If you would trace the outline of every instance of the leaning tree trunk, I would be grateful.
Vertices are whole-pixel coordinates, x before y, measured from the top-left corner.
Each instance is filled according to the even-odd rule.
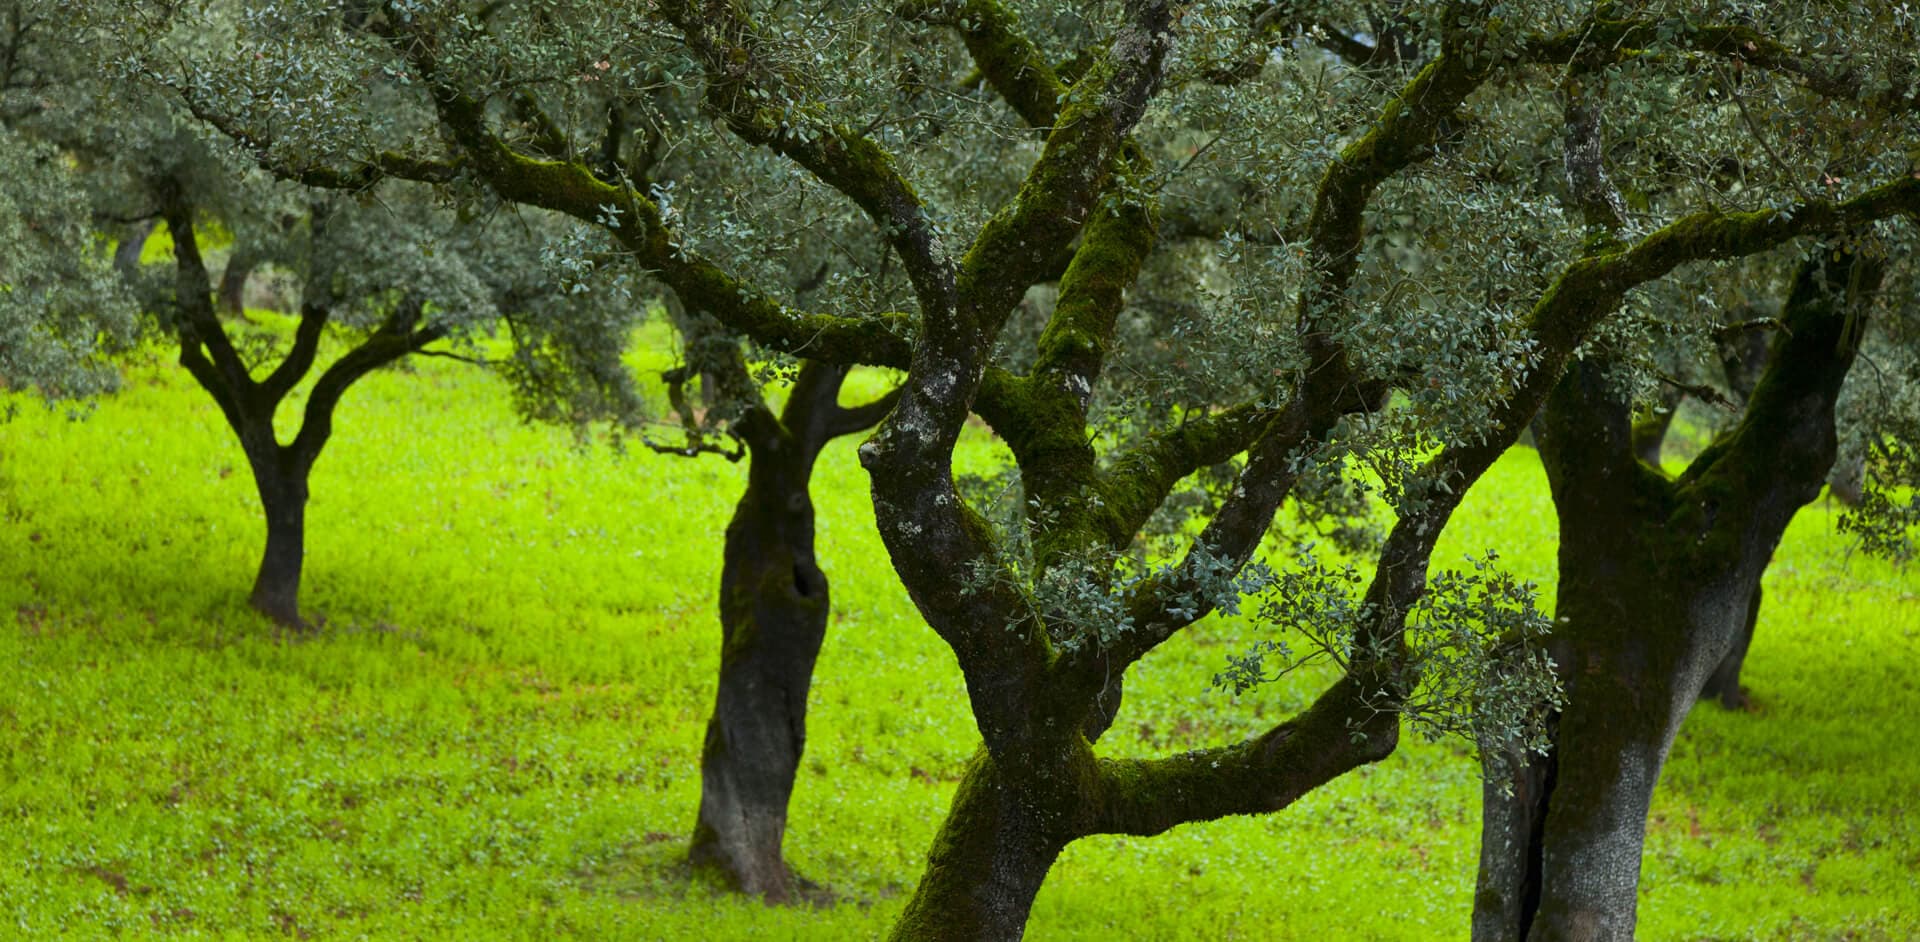
[[[814,510],[807,487],[814,453],[775,431],[766,439],[750,445],[749,484],[726,531],[719,603],[722,643],[718,688],[703,752],[701,801],[690,854],[695,865],[716,868],[742,891],[784,901],[791,891],[792,875],[781,854],[787,806],[804,745],[806,704],[812,671],[825,634],[830,609],[828,581],[814,558]]]
[[[829,584],[814,554],[814,508],[809,491],[811,473],[820,450],[834,437],[869,426],[883,414],[890,398],[853,410],[836,404],[846,369],[807,361],[779,418],[761,403],[753,403],[735,427],[750,452],[749,482],[726,532],[719,604],[723,644],[715,706],[708,726],[702,760],[702,796],[689,854],[694,866],[715,870],[733,887],[778,902],[788,900],[798,887],[782,851],[789,802],[804,747],[807,693],[830,613]]]
[[[1678,727],[1712,675],[1721,699],[1739,698],[1738,671],[1757,610],[1761,575],[1793,514],[1817,495],[1835,451],[1833,406],[1859,340],[1851,301],[1877,284],[1879,267],[1853,258],[1823,265],[1824,250],[1802,267],[1784,315],[1787,324],[1739,426],[1719,439],[1675,481],[1635,459],[1628,409],[1597,362],[1572,367],[1546,405],[1539,442],[1562,528],[1556,634],[1550,646],[1566,689],[1566,704],[1553,729],[1550,757],[1486,785],[1479,881],[1473,924],[1476,942],[1529,939],[1604,942],[1632,939],[1645,823],[1656,781]]]

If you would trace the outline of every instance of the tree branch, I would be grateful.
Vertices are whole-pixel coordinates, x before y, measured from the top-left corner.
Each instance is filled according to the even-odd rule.
[[[688,48],[704,66],[708,82],[707,102],[738,137],[787,157],[845,195],[868,214],[901,259],[923,309],[937,311],[953,307],[954,269],[917,194],[898,170],[892,156],[866,136],[844,126],[811,115],[816,111],[791,98],[762,51],[764,42],[739,0],[697,3],[686,0],[668,0],[660,5],[661,13],[683,33]]]
[[[392,363],[447,335],[442,326],[417,327],[424,309],[424,300],[416,295],[404,299],[374,333],[331,364],[318,379],[306,402],[300,429],[286,453],[304,469],[310,468],[329,438],[333,427],[333,416],[339,402],[351,386],[373,370]]]
[[[1269,813],[1285,808],[1300,797],[1354,768],[1390,755],[1397,742],[1397,717],[1370,709],[1359,686],[1345,678],[1323,693],[1308,710],[1258,737],[1230,745],[1156,759],[1099,759],[1096,786],[1084,832],[1153,836],[1185,823],[1214,820],[1232,815]]]
[[[910,357],[911,318],[903,313],[864,318],[807,313],[788,308],[695,253],[682,249],[664,222],[658,204],[632,187],[603,181],[587,165],[535,159],[512,150],[487,127],[482,104],[443,82],[428,46],[396,34],[393,41],[430,87],[443,127],[466,154],[476,175],[504,199],[556,211],[607,229],[617,241],[689,305],[712,315],[731,329],[784,352],[838,362],[905,367]]]
[[[312,301],[303,303],[293,343],[287,355],[268,377],[259,384],[259,393],[276,406],[286,395],[310,370],[316,357],[323,332],[331,313],[330,308]]]
[[[853,407],[837,407],[827,430],[830,437],[837,437],[859,433],[875,426],[894,408],[900,397],[900,387],[895,387],[876,399]]]
[[[1045,129],[1051,127],[1067,88],[1038,47],[1024,34],[1014,13],[997,0],[914,0],[899,7],[898,16],[953,27],[963,41],[982,77],[1030,127]]]
[[[194,211],[175,191],[163,197],[163,216],[173,240],[176,260],[176,301],[180,318],[179,331],[183,362],[189,348],[193,348],[196,358],[201,345],[206,349],[219,381],[237,401],[247,399],[254,387],[250,373],[221,326],[212,306],[212,284],[199,249],[193,226]],[[169,183],[163,189],[177,191]]]
[[[991,528],[963,504],[953,484],[952,450],[982,380],[986,357],[1006,316],[1056,245],[1064,245],[1077,231],[1110,173],[1110,163],[1158,84],[1171,43],[1172,11],[1166,0],[1130,0],[1127,24],[1118,31],[1106,58],[1075,86],[1019,196],[989,221],[963,261],[954,313],[929,311],[898,404],[860,453],[871,474],[877,521],[893,561],[915,603],[954,652],[967,679],[975,716],[989,750],[999,754],[1023,741],[1034,716],[1058,712],[1044,675],[1053,647],[1027,599],[1003,578],[1004,566],[994,555]],[[955,572],[976,573],[980,584],[954,578]]]

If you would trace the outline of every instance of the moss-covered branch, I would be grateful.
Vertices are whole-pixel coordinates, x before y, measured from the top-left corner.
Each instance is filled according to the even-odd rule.
[[[1818,246],[1800,266],[1781,316],[1785,328],[1775,341],[1760,379],[1748,399],[1739,425],[1718,438],[1692,462],[1675,483],[1683,511],[1697,516],[1693,529],[1712,529],[1721,545],[1741,545],[1740,521],[1769,500],[1790,512],[1816,496],[1831,467],[1837,447],[1832,408],[1858,350],[1867,311],[1885,273],[1886,259],[1865,257],[1859,250]],[[1719,509],[1719,513],[1700,513],[1708,505]]]
[[[1391,754],[1398,741],[1397,717],[1371,710],[1359,685],[1344,679],[1322,694],[1308,710],[1258,737],[1230,745],[1156,759],[1100,759],[1097,764],[1087,832],[1152,836],[1186,823],[1213,820],[1232,815],[1269,813],[1286,807],[1301,796],[1355,768]]]
[[[1166,0],[1135,0],[1105,59],[1074,87],[1044,150],[1018,196],[988,222],[964,259],[959,279],[958,306],[949,316],[929,310],[898,405],[860,454],[872,477],[877,522],[896,567],[917,606],[955,652],[967,681],[975,715],[990,751],[1013,750],[1036,734],[1035,717],[1060,714],[1059,694],[1045,684],[1054,649],[1027,599],[996,575],[1005,567],[994,555],[992,530],[960,500],[952,482],[951,453],[983,379],[988,354],[1004,319],[1057,250],[1077,234],[1106,184],[1112,160],[1158,84],[1171,43],[1172,11]],[[974,579],[955,579],[955,572],[976,574]]]
[[[1139,531],[1181,480],[1201,469],[1226,461],[1246,450],[1263,434],[1277,412],[1250,402],[1188,420],[1153,433],[1112,456],[1100,478],[1099,493],[1115,519],[1116,529],[1131,534]]]
[[[1171,602],[1194,597],[1195,574],[1223,560],[1237,567],[1248,560],[1298,476],[1298,455],[1326,435],[1344,412],[1375,408],[1381,389],[1351,371],[1346,353],[1331,337],[1327,327],[1346,303],[1362,247],[1364,211],[1377,187],[1396,173],[1428,157],[1444,123],[1491,72],[1493,61],[1471,47],[1470,23],[1448,33],[1442,54],[1414,77],[1383,109],[1367,131],[1334,159],[1319,181],[1306,234],[1314,269],[1312,279],[1300,296],[1299,323],[1310,364],[1287,406],[1250,449],[1249,460],[1234,489],[1198,537],[1181,566],[1138,587],[1130,604],[1137,628],[1100,652],[1082,657],[1070,669],[1096,671],[1123,668],[1208,611]]]
[[[1530,324],[1541,362],[1518,393],[1502,405],[1503,420],[1483,441],[1447,447],[1423,469],[1423,480],[1446,482],[1420,510],[1403,516],[1388,538],[1366,597],[1368,621],[1358,627],[1349,672],[1306,712],[1260,737],[1237,745],[1167,759],[1100,762],[1100,829],[1150,835],[1185,822],[1278,808],[1321,782],[1390,751],[1397,735],[1392,686],[1384,681],[1394,665],[1368,661],[1359,652],[1392,653],[1403,646],[1404,617],[1425,590],[1425,574],[1434,544],[1467,488],[1516,440],[1525,421],[1540,407],[1574,350],[1599,319],[1615,310],[1627,291],[1685,262],[1758,253],[1797,235],[1837,231],[1891,214],[1920,212],[1920,181],[1908,178],[1842,203],[1806,204],[1792,212],[1774,211],[1733,217],[1709,212],[1682,219],[1633,245],[1577,261],[1539,301]],[[1836,338],[1808,326],[1808,343],[1832,343]],[[1369,733],[1358,746],[1343,734],[1352,726]],[[1739,467],[1768,467],[1757,455]],[[1141,649],[1137,640],[1112,655]],[[1829,317],[1829,330],[1846,319]]]
[[[1339,310],[1357,267],[1362,244],[1364,212],[1378,186],[1405,168],[1428,158],[1444,123],[1455,114],[1462,101],[1491,75],[1492,60],[1484,53],[1450,44],[1440,56],[1423,69],[1387,104],[1362,136],[1344,148],[1328,167],[1317,187],[1307,228],[1307,241],[1316,276],[1312,285],[1302,296],[1301,319],[1313,336],[1327,318]],[[1450,40],[1463,42],[1456,33]]]
[[[1613,18],[1601,16],[1564,33],[1530,39],[1519,53],[1522,59],[1538,63],[1575,64],[1590,70],[1630,58],[1653,46],[1670,46],[1700,54],[1727,58],[1792,77],[1816,93],[1834,100],[1855,101],[1871,111],[1898,112],[1920,107],[1920,88],[1891,86],[1875,90],[1868,75],[1858,70],[1834,69],[1823,65],[1815,54],[1794,48],[1745,24],[1697,24],[1685,18]]]
[[[1016,380],[995,373],[979,408],[1010,446],[1024,475],[1034,531],[1034,565],[1043,571],[1063,556],[1100,546],[1114,551],[1125,547],[1135,533],[1097,496],[1100,482],[1087,424],[1088,405],[1112,343],[1115,324],[1129,288],[1155,243],[1155,221],[1150,207],[1118,194],[1107,205],[1095,210],[1072,261],[1060,282],[1060,293],[1051,318],[1039,338],[1036,364],[1027,378]]]
[[[912,318],[904,313],[862,318],[810,313],[789,308],[701,256],[679,247],[654,200],[633,187],[603,181],[586,163],[536,159],[515,151],[490,129],[482,103],[442,80],[430,46],[403,33],[394,33],[394,44],[429,86],[443,128],[464,153],[468,170],[508,201],[546,208],[604,228],[641,264],[649,268],[690,306],[710,313],[731,329],[784,352],[835,362],[905,367],[909,361]]]
[[[966,46],[980,74],[1029,126],[1046,129],[1052,125],[1061,101],[1065,99],[1066,87],[1037,46],[1026,36],[1013,12],[997,0],[915,0],[898,9],[901,16],[954,27]]]

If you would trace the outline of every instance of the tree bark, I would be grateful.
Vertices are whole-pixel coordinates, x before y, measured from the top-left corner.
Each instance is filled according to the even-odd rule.
[[[1701,699],[1716,699],[1727,709],[1745,709],[1749,702],[1746,692],[1740,681],[1742,667],[1753,638],[1763,594],[1761,586],[1756,582],[1748,605],[1744,628],[1737,633],[1727,654],[1706,681],[1700,695]]]
[[[737,889],[776,901],[788,899],[793,877],[781,854],[787,807],[804,744],[807,693],[831,608],[828,581],[813,557],[814,510],[807,487],[812,459],[792,439],[780,434],[750,447],[749,484],[727,529],[719,600],[722,646],[718,688],[702,757],[702,797],[689,855],[696,866],[717,868]]]
[[[1050,868],[1071,837],[1059,829],[1061,814],[1047,802],[1059,800],[1045,784],[1006,774],[983,747],[969,765],[929,854],[927,866],[907,907],[889,936],[897,942],[928,940],[1016,940],[1022,937],[1031,906]]]
[[[1627,403],[1617,398],[1599,361],[1572,366],[1546,404],[1539,444],[1561,525],[1558,630],[1550,646],[1566,689],[1566,702],[1552,733],[1552,757],[1487,785],[1473,935],[1477,942],[1526,939],[1607,942],[1632,939],[1646,814],[1670,744],[1691,705],[1714,675],[1716,697],[1739,699],[1738,672],[1758,609],[1760,578],[1793,514],[1816,496],[1835,455],[1834,404],[1858,342],[1856,297],[1878,284],[1879,266],[1847,256],[1827,264],[1823,248],[1802,267],[1784,316],[1790,328],[1775,345],[1739,425],[1710,446],[1678,480],[1668,479],[1636,459]]]

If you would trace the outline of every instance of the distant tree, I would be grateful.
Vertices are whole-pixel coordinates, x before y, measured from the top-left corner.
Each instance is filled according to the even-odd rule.
[[[176,340],[180,362],[217,404],[247,457],[266,520],[266,548],[248,600],[253,607],[286,627],[310,628],[299,607],[310,471],[333,433],[335,411],[346,392],[363,377],[450,335],[455,326],[491,315],[492,305],[478,279],[464,271],[433,265],[408,270],[407,262],[421,259],[421,245],[400,242],[426,233],[397,231],[392,222],[343,206],[325,206],[301,219],[311,253],[293,342],[277,358],[251,363],[244,341],[238,343],[216,315],[214,287],[199,246],[196,207],[175,181],[162,178],[151,184],[173,245],[175,280],[166,319]],[[355,329],[360,336],[316,376],[301,408],[302,418],[290,441],[282,441],[275,427],[275,414],[315,368],[329,324]],[[368,239],[399,241],[400,250],[366,258]]]
[[[1046,873],[1069,842],[1100,833],[1151,835],[1191,821],[1271,811],[1394,748],[1404,719],[1424,733],[1472,732],[1496,755],[1542,743],[1555,688],[1534,642],[1545,626],[1528,589],[1490,566],[1427,576],[1434,544],[1464,493],[1519,435],[1583,346],[1617,321],[1630,293],[1691,263],[1739,258],[1920,210],[1920,180],[1877,143],[1871,160],[1815,192],[1760,176],[1737,196],[1698,187],[1669,194],[1619,232],[1589,232],[1560,208],[1565,189],[1525,155],[1563,132],[1561,109],[1543,106],[1568,69],[1647,69],[1687,104],[1712,91],[1696,77],[1718,63],[1827,84],[1819,59],[1745,25],[1654,9],[1540,7],[1519,20],[1474,3],[1261,7],[1138,1],[1087,8],[971,2],[756,8],[737,3],[662,3],[642,9],[382,6],[279,14],[217,56],[242,67],[148,68],[281,175],[396,175],[451,182],[595,223],[687,305],[767,347],[810,358],[906,368],[899,401],[860,452],[892,563],[923,616],[955,653],[982,738],[895,935],[904,938],[1017,938]],[[1306,711],[1245,742],[1150,760],[1099,755],[1128,667],[1198,619],[1251,593],[1264,620],[1314,638],[1341,674]],[[1194,322],[1162,339],[1184,351],[1188,384],[1256,391],[1230,406],[1217,394],[1131,422],[1097,422],[1133,290],[1156,252],[1167,206],[1213,195],[1228,205],[1218,256],[1186,279]],[[1302,479],[1346,460],[1368,467],[1397,514],[1363,590],[1361,575],[1307,558],[1277,574],[1249,565],[1280,506]],[[881,276],[835,287],[804,306],[773,277],[821,218],[863,217],[888,250]],[[651,126],[716,169],[664,181],[630,170],[630,121],[610,119],[602,95],[639,103],[660,83],[701,91],[709,123],[654,116]],[[1015,455],[1024,503],[1014,528],[996,528],[957,489],[952,452],[970,412],[985,419]],[[1139,554],[1142,532],[1183,479],[1244,453],[1235,481],[1168,553]],[[1001,349],[1007,323],[1035,284],[1057,281],[1057,296],[1024,357]],[[1692,126],[1675,105],[1649,112],[1688,148],[1735,115]],[[1262,681],[1272,640],[1231,665],[1236,686]],[[138,6],[144,43],[168,43],[173,25]],[[405,120],[351,93],[373,75],[383,108],[410,94]]]
[[[570,294],[566,283],[618,277],[577,258],[566,272],[542,264],[539,248],[558,234],[544,216],[461,220],[433,202],[426,187],[324,178],[320,188],[274,181],[233,145],[187,116],[177,100],[140,88],[108,86],[96,49],[55,28],[56,10],[39,0],[20,0],[0,20],[14,27],[8,56],[36,63],[36,105],[17,123],[27,141],[0,156],[44,177],[73,169],[65,187],[43,182],[35,210],[0,220],[46,232],[22,244],[41,244],[45,271],[30,270],[0,312],[12,312],[17,301],[38,306],[5,323],[22,325],[48,364],[27,360],[17,376],[45,384],[51,370],[63,369],[69,388],[84,388],[91,345],[110,336],[73,312],[127,318],[133,297],[176,348],[180,363],[217,404],[248,459],[266,522],[265,548],[249,599],[254,608],[287,627],[309,627],[299,608],[309,474],[333,432],[335,410],[348,390],[366,375],[447,338],[463,338],[506,317],[523,342],[513,364],[573,376],[565,396],[610,396],[637,403],[625,374],[605,372],[642,307],[619,292],[604,290],[567,302],[568,330],[591,341],[549,345],[553,300]],[[279,264],[299,285],[299,321],[291,339],[222,323],[200,235],[211,224],[247,234],[240,252]],[[170,274],[141,270],[135,253],[154,219],[163,223],[173,248]],[[89,230],[100,224],[131,237],[116,266],[90,243]],[[300,421],[285,442],[276,429],[276,413],[304,389]],[[346,349],[327,363],[321,351],[328,336],[346,338]],[[84,187],[87,199],[61,199]]]

